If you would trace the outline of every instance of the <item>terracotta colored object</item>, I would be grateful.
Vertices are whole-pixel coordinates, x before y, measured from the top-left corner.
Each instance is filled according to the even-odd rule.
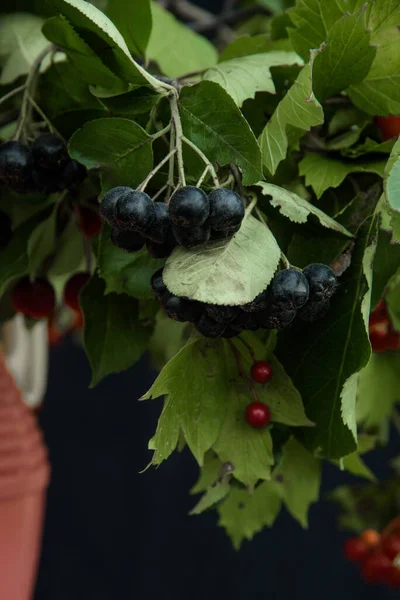
[[[35,581],[39,555],[45,503],[45,495],[50,473],[46,449],[43,443],[41,434],[31,410],[23,402],[22,394],[5,364],[4,357],[0,354],[0,598],[6,600],[31,600]]]

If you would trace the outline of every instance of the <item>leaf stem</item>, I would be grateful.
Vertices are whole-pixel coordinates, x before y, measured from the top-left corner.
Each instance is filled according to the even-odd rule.
[[[160,169],[164,164],[168,162],[173,155],[177,152],[177,148],[175,148],[167,154],[153,169],[147,176],[143,181],[137,188],[137,190],[144,191],[146,187],[149,182],[153,177]]]
[[[238,367],[239,373],[242,378],[246,383],[249,388],[252,395],[255,401],[259,403],[259,399],[257,394],[251,381],[245,373],[242,366],[240,354],[237,348],[233,342],[228,339],[227,341],[231,349]]]
[[[175,165],[175,152],[170,158],[169,166],[169,170],[167,184],[168,189],[167,194],[167,198],[169,198],[174,187]],[[176,135],[175,126],[173,121],[171,118],[170,142],[170,152],[172,152],[175,147],[175,141]]]
[[[185,143],[197,153],[200,157],[204,163],[204,164],[208,166],[214,183],[215,187],[219,187],[219,180],[216,172],[214,167],[203,152],[190,140],[184,136],[183,135],[182,140]]]
[[[258,200],[257,196],[254,196],[252,200],[248,206],[247,207],[245,213],[245,217],[247,217],[250,213],[251,215],[252,210],[256,207]]]
[[[196,187],[200,187],[207,175],[210,169],[208,165],[207,165],[204,170],[196,185]]]
[[[166,127],[160,130],[153,134],[151,134],[153,141],[167,134],[171,129],[171,123],[169,123]]]
[[[239,335],[237,337],[247,349],[253,362],[256,362],[256,357],[253,349],[251,345],[244,339]]]
[[[175,145],[177,152],[178,172],[179,182],[180,186],[186,186],[186,182],[184,170],[183,154],[182,143],[184,139],[183,131],[182,126],[178,103],[178,95],[175,89],[170,95],[170,99],[171,115],[174,125],[175,131]]]
[[[24,84],[18,87],[6,94],[1,98],[0,99],[0,105],[2,104],[11,98],[24,90],[26,86],[26,84]]]
[[[160,197],[165,190],[167,190],[168,186],[168,184],[165,184],[152,198],[153,202],[154,201],[159,197]]]
[[[30,96],[28,96],[29,101],[38,114],[41,116],[47,125],[51,133],[55,132],[55,128],[51,122],[34,99]]]

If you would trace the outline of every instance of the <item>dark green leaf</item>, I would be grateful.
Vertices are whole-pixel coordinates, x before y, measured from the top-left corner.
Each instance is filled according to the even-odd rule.
[[[35,277],[44,260],[55,250],[56,242],[56,229],[58,209],[58,204],[55,203],[48,216],[44,218],[38,226],[34,230],[29,237],[27,245],[27,249],[29,262],[29,273],[31,277]]]
[[[150,37],[152,26],[152,18],[150,4],[150,0],[136,0],[127,3],[126,0],[112,0],[109,4],[107,14],[117,27],[124,39],[130,51],[134,55],[143,55],[145,51]]]

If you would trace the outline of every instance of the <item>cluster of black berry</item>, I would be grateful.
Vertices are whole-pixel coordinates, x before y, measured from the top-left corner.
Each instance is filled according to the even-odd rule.
[[[29,146],[18,141],[12,141],[4,142],[0,147],[0,181],[9,188],[18,193],[52,193],[73,187],[80,184],[85,178],[87,173],[84,165],[70,158],[65,142],[55,133],[46,133],[41,135]]]
[[[214,189],[209,195],[199,188],[191,186],[182,187],[173,195],[168,205],[162,202],[152,201],[149,195],[142,191],[134,190],[128,187],[121,186],[112,189],[104,196],[100,208],[100,215],[112,226],[112,240],[115,245],[128,252],[135,252],[141,249],[145,244],[150,255],[155,258],[164,258],[170,255],[176,244],[189,248],[205,244],[211,239],[227,239],[233,236],[239,229],[244,216],[244,204],[242,198],[233,191],[223,188]]]
[[[272,329],[281,329],[291,324],[296,316],[308,323],[324,317],[329,310],[330,300],[337,287],[337,278],[328,266],[321,264],[311,264],[302,271],[292,268],[282,270],[276,274],[270,285],[251,302],[241,306],[223,306],[206,304],[177,296],[169,292],[164,282],[162,268],[154,274],[151,281],[151,286],[165,313],[174,320],[193,322],[200,333],[207,337],[232,337],[245,330]]]

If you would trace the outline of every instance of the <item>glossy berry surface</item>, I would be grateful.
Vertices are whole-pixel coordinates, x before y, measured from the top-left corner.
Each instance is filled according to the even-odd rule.
[[[196,327],[199,333],[205,337],[216,338],[222,336],[226,328],[226,324],[215,322],[208,314],[203,314],[196,323]]]
[[[261,384],[264,384],[268,382],[272,379],[273,371],[271,366],[268,362],[264,361],[255,361],[251,368],[251,376],[254,381]]]
[[[91,208],[82,205],[79,209],[79,222],[81,229],[85,236],[89,238],[93,237],[97,235],[101,232],[102,226],[102,221],[97,211]]]
[[[154,218],[150,225],[145,232],[145,236],[155,243],[164,244],[167,240],[171,233],[171,224],[168,206],[162,202],[153,202],[154,212]]]
[[[381,131],[385,141],[390,139],[394,137],[398,137],[400,134],[400,116],[396,115],[390,115],[385,117],[375,117],[375,123]]]
[[[292,309],[301,308],[307,301],[309,297],[309,284],[307,279],[302,272],[292,268],[281,270],[274,278],[271,285],[271,296],[274,303]]]
[[[199,188],[192,186],[186,186],[178,190],[172,197],[169,204],[169,212],[172,223],[182,228],[198,227],[204,224],[209,217],[210,209],[210,203],[206,194]]]
[[[111,225],[115,227],[117,225],[116,214],[116,205],[119,199],[133,191],[130,187],[124,186],[119,186],[109,190],[105,195],[101,201],[99,210],[101,217]]]
[[[333,271],[326,265],[318,263],[307,265],[303,272],[309,283],[309,289],[310,287],[309,296],[310,300],[315,301],[323,301],[332,297],[337,288],[337,279]]]
[[[0,211],[0,250],[4,249],[8,245],[12,238],[12,224],[9,215],[2,211]]]
[[[37,319],[46,318],[52,314],[55,308],[55,293],[53,287],[47,280],[39,278],[32,282],[26,277],[17,282],[11,293],[12,303],[15,310],[20,313],[26,316]]]
[[[60,171],[67,165],[70,160],[66,144],[61,137],[54,133],[46,133],[39,136],[32,145],[32,153],[36,168],[37,167],[52,171]]]
[[[68,281],[64,289],[64,301],[65,305],[75,311],[79,311],[80,309],[79,297],[82,290],[90,278],[90,273],[85,272],[74,274]]]
[[[84,181],[87,175],[87,171],[85,166],[75,160],[70,160],[66,165],[63,170],[61,175],[61,179],[63,186],[68,189],[77,186]]]
[[[380,324],[369,330],[369,337],[372,349],[375,352],[385,352],[388,348],[388,341],[389,331],[387,326]]]
[[[362,573],[363,578],[366,582],[371,584],[384,583],[392,567],[392,563],[386,555],[379,552],[374,552],[367,556],[363,564]]]
[[[301,320],[305,322],[310,323],[324,318],[328,314],[330,307],[330,299],[326,300],[320,301],[309,301],[298,311],[298,315]]]
[[[172,232],[177,243],[182,246],[186,248],[192,248],[197,246],[206,244],[209,240],[210,236],[210,228],[205,225],[197,227],[193,227],[189,229],[184,228],[173,225],[172,228]]]
[[[209,222],[213,230],[225,230],[240,226],[245,212],[243,200],[239,195],[232,191],[224,188],[220,188],[212,191],[208,196],[210,203],[210,211]]]
[[[362,562],[366,557],[368,555],[369,549],[368,545],[359,537],[351,537],[345,541],[343,550],[344,554],[349,561],[356,562]]]
[[[145,244],[145,240],[140,234],[133,232],[129,231],[125,231],[117,229],[113,229],[111,233],[111,240],[115,246],[129,253],[133,253],[138,251],[142,249]]]
[[[30,148],[21,142],[13,141],[9,141],[0,145],[0,180],[9,186],[22,185],[31,178],[33,167],[33,160]]]
[[[251,427],[258,428],[263,428],[269,423],[270,419],[270,410],[268,406],[261,402],[253,402],[247,406],[245,413],[245,417],[247,422]]]
[[[158,299],[161,299],[163,295],[167,292],[168,292],[167,288],[163,280],[163,269],[160,269],[154,273],[151,279],[151,287],[154,293]]]
[[[123,229],[144,233],[146,229],[150,226],[155,216],[154,206],[152,200],[145,192],[132,190],[131,192],[124,194],[117,200],[115,214],[117,226]]]
[[[396,557],[396,556],[400,554],[400,535],[394,534],[383,540],[382,545],[382,551],[389,559],[393,561]]]
[[[227,324],[231,322],[235,319],[239,312],[241,308],[234,306],[222,306],[212,304],[214,305],[206,305],[206,311],[209,316],[215,321],[220,323]]]

